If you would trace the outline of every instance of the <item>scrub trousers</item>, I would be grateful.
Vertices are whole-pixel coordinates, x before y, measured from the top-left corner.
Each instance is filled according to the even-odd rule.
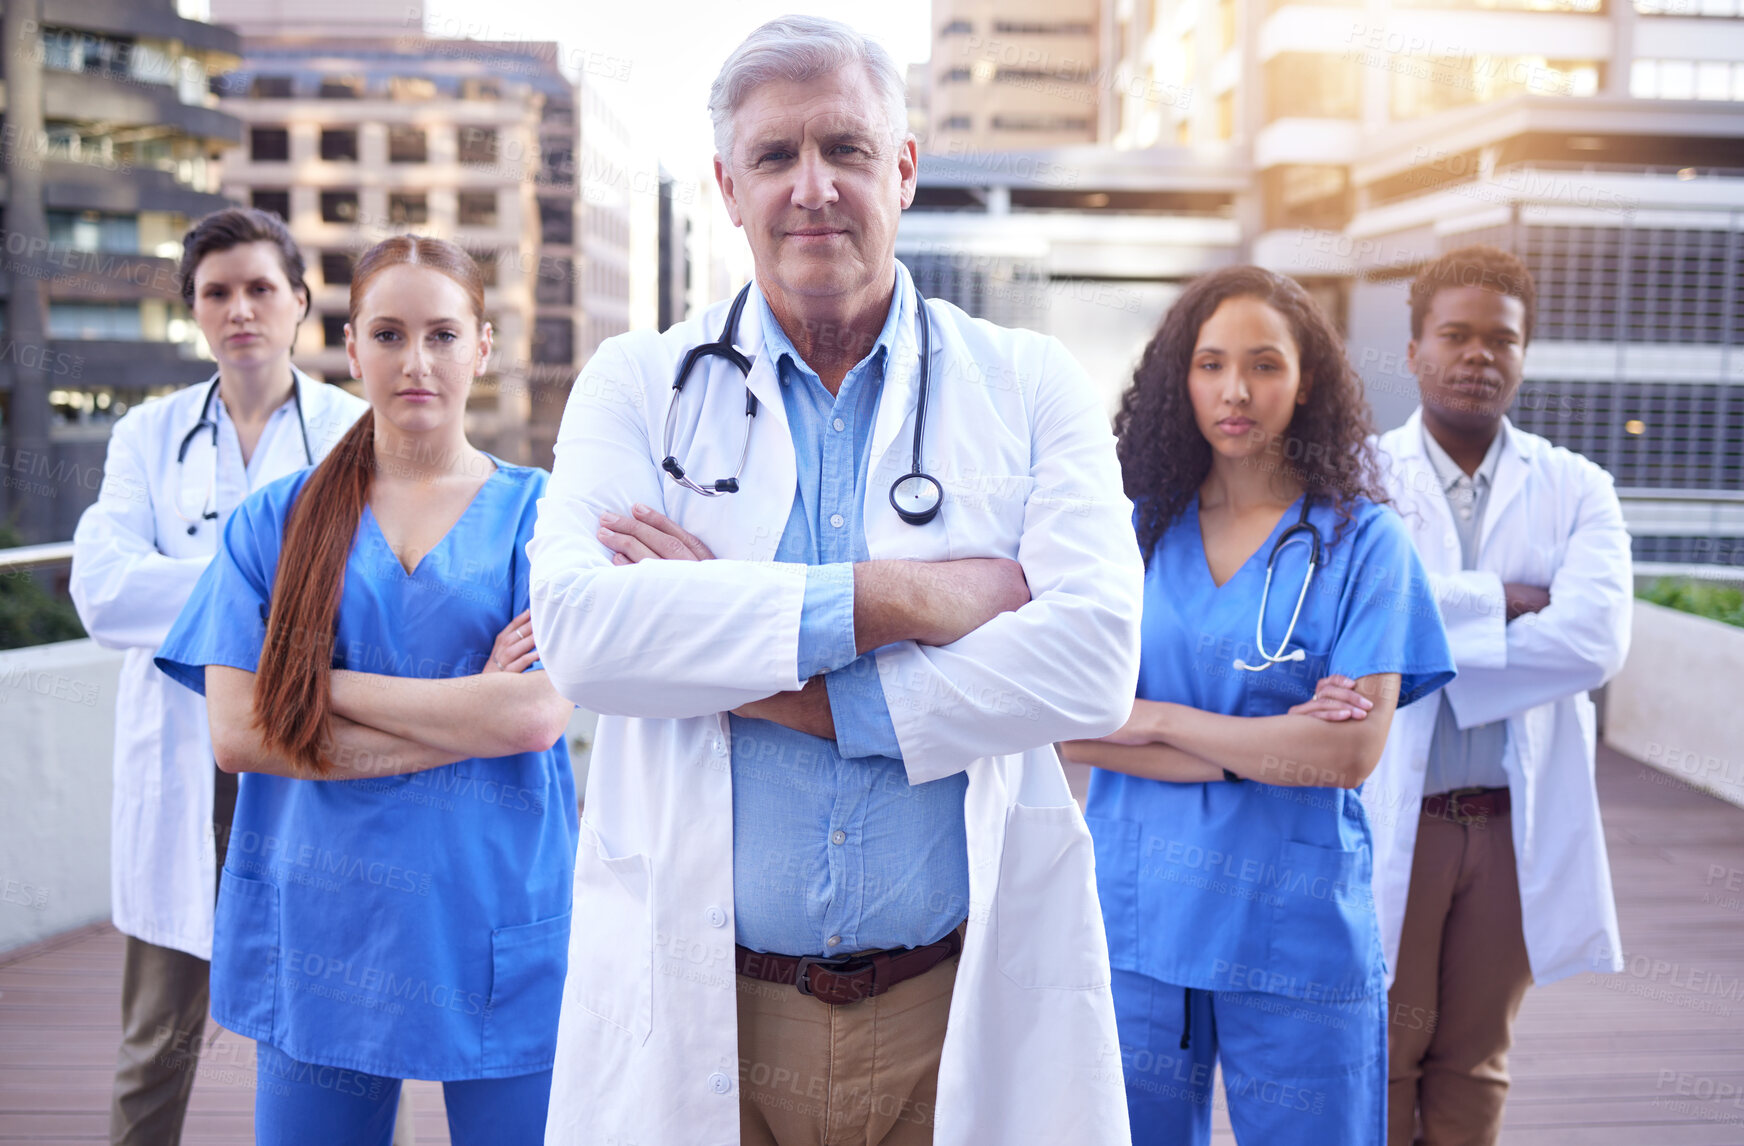
[[[1327,1003],[1252,992],[1192,990],[1119,969],[1113,971],[1113,994],[1134,1146],[1202,1146],[1210,1142],[1214,1073],[1220,1059],[1229,1118],[1240,1146],[1385,1146],[1387,1074],[1385,992],[1348,1002]]]
[[[399,1079],[298,1061],[265,1044],[258,1044],[254,1142],[259,1146],[388,1146],[393,1139],[402,1083]],[[444,1097],[451,1140],[455,1146],[543,1146],[552,1072],[546,1071],[506,1078],[444,1082]]]

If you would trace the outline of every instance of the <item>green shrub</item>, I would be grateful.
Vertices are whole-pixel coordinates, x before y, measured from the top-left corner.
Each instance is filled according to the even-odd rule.
[[[10,649],[81,638],[86,636],[72,603],[45,592],[39,585],[32,571],[20,569],[0,569],[0,649]],[[16,547],[20,542],[18,536],[10,527],[0,526],[0,549]]]
[[[1744,591],[1724,584],[1683,578],[1662,577],[1636,592],[1639,598],[1664,606],[1744,628]]]

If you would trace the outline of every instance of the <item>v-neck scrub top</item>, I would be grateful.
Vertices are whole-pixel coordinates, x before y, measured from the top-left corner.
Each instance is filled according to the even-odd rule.
[[[1372,843],[1364,808],[1355,790],[1242,782],[1173,783],[1096,770],[1085,813],[1095,840],[1097,878],[1113,966],[1175,985],[1207,990],[1260,992],[1302,999],[1348,1002],[1383,988],[1383,965],[1371,891]],[[1318,499],[1309,511],[1324,540],[1323,563],[1314,574],[1289,646],[1307,655],[1254,673],[1233,667],[1234,660],[1260,664],[1255,627],[1273,543],[1299,518],[1300,500],[1285,511],[1269,537],[1222,587],[1210,578],[1195,497],[1161,538],[1147,568],[1137,696],[1223,714],[1256,717],[1280,714],[1313,696],[1316,681],[1327,675],[1401,674],[1400,708],[1436,691],[1454,677],[1454,663],[1425,572],[1402,523],[1392,509],[1358,501],[1341,535],[1336,510]],[[1265,620],[1265,648],[1275,654],[1294,613],[1308,563],[1308,545],[1292,542],[1277,552]],[[1270,766],[1292,768],[1286,757]]]
[[[465,761],[412,774],[341,782],[243,773],[218,901],[211,976],[212,1013],[218,1023],[302,1061],[392,1077],[459,1080],[516,1076],[552,1067],[565,969],[578,822],[574,782],[565,742],[544,751]],[[451,530],[407,573],[366,507],[347,562],[336,620],[333,668],[438,680],[481,672],[498,633],[529,604],[529,565],[525,552],[548,474],[492,459],[497,466]],[[221,546],[157,655],[157,666],[202,694],[207,664],[257,671],[287,516],[311,470],[266,485],[233,511]]]

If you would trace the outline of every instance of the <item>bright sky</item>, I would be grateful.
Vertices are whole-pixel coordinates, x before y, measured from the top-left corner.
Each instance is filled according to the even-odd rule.
[[[426,0],[426,27],[432,35],[465,35],[478,39],[558,40],[569,58],[586,62],[596,77],[628,74],[627,80],[605,79],[600,84],[626,121],[638,143],[652,147],[673,172],[697,173],[713,154],[712,137],[706,108],[707,92],[728,51],[757,26],[774,17],[797,12],[839,19],[880,41],[901,67],[929,58],[930,0],[884,0],[878,3],[807,0],[584,0],[580,3],[554,3],[550,0]]]

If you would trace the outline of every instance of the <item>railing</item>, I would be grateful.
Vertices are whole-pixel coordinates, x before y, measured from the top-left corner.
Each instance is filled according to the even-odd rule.
[[[55,543],[0,549],[0,571],[30,568],[71,562],[74,554],[74,546],[71,541]]]

